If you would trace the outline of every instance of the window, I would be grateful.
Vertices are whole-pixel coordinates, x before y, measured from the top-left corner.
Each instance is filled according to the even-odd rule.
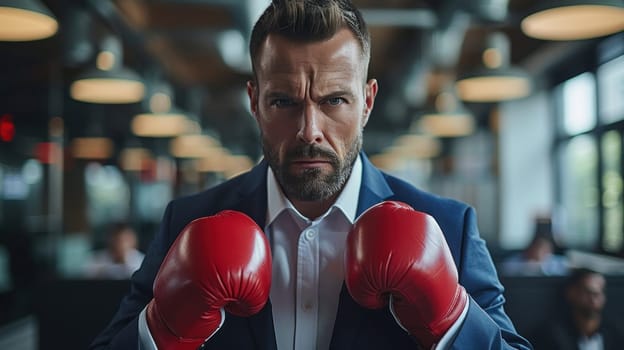
[[[596,177],[598,156],[596,144],[591,136],[581,135],[573,138],[561,146],[560,153],[560,168],[563,175],[560,183],[561,203],[565,209],[563,231],[561,237],[565,246],[577,248],[590,248],[594,246],[597,238],[598,220],[598,185]]]
[[[624,182],[623,178],[624,168],[624,97],[624,46],[615,56],[611,47],[609,58],[596,64],[595,60],[582,60],[594,62],[579,68],[574,76],[566,75],[554,88],[557,117],[559,126],[555,144],[555,152],[557,159],[557,206],[563,208],[561,240],[566,247],[616,254],[624,254]],[[602,57],[599,47],[588,54]]]
[[[579,75],[568,80],[561,85],[560,90],[562,106],[564,130],[566,134],[575,134],[588,131],[595,127],[596,123],[596,107],[595,80],[593,74],[588,72]]]
[[[600,93],[599,97],[599,101],[601,120],[605,123],[615,122],[624,119],[624,55],[607,62],[600,66],[597,71],[598,84]]]
[[[603,188],[601,196],[603,211],[604,234],[602,240],[602,246],[605,251],[613,253],[618,253],[622,248],[623,238],[623,216],[624,208],[622,198],[622,137],[619,131],[612,130],[604,134],[601,141],[603,160],[602,180]]]

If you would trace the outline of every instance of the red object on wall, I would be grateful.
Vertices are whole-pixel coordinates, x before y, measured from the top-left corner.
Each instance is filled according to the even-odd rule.
[[[10,142],[14,139],[15,135],[15,127],[12,114],[3,114],[0,118],[0,140],[4,142]]]
[[[45,164],[51,164],[56,163],[59,161],[62,154],[61,151],[61,147],[57,143],[51,142],[40,142],[35,145],[34,155],[40,163]]]

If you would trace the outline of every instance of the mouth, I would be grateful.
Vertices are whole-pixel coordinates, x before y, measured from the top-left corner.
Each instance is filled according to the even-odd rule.
[[[312,169],[324,167],[331,167],[331,161],[325,159],[321,159],[315,158],[317,159],[295,159],[291,161],[291,166],[295,169]]]

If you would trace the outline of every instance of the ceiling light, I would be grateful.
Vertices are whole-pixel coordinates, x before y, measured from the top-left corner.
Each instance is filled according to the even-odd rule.
[[[224,172],[227,170],[228,162],[227,157],[230,157],[230,152],[226,148],[216,146],[218,147],[211,147],[207,153],[201,158],[197,159],[196,167],[199,172]]]
[[[75,99],[84,102],[106,104],[122,104],[139,102],[143,98],[144,92],[144,87],[138,75],[130,70],[120,68],[114,71],[107,71],[93,70],[80,77],[71,84],[71,96]]]
[[[127,171],[141,171],[146,167],[146,163],[150,161],[153,158],[151,153],[148,149],[139,147],[129,147],[124,149],[120,152],[120,156],[119,160],[121,168]]]
[[[47,38],[55,34],[58,29],[58,22],[52,13],[41,3],[35,0],[0,0],[0,41],[26,41],[37,40]]]
[[[526,35],[534,38],[548,40],[575,40],[595,38],[615,33],[624,30],[624,4],[619,0],[603,0],[595,1],[568,0],[560,1],[541,1],[537,7],[526,17],[521,21],[521,28]]]
[[[154,90],[146,104],[148,105],[148,112],[139,114],[134,117],[131,124],[132,131],[135,135],[145,137],[173,137],[192,132],[193,127],[188,117],[182,112],[172,107],[171,88],[167,85],[161,82]]]
[[[438,139],[429,135],[417,134],[408,134],[400,137],[396,140],[393,146],[386,150],[389,153],[400,155],[406,158],[426,159],[433,158],[439,155],[441,151],[441,144]]]
[[[135,116],[132,121],[131,126],[132,131],[135,135],[143,137],[173,137],[188,132],[189,128],[189,122],[187,117],[181,113],[143,113]]]
[[[530,78],[527,73],[521,70],[512,68],[508,68],[503,70],[479,70],[464,75],[457,81],[456,86],[458,93],[462,100],[470,102],[493,102],[509,100],[525,97],[530,94],[531,88]]]
[[[210,155],[211,148],[219,146],[220,144],[216,139],[210,136],[201,134],[187,134],[185,135],[181,135],[171,140],[170,145],[170,151],[173,156],[180,158],[202,158]]]
[[[143,99],[145,92],[145,87],[139,75],[132,70],[122,67],[121,49],[121,45],[115,38],[108,38],[103,42],[102,49],[96,59],[96,67],[79,76],[72,84],[70,90],[72,98],[84,102],[106,104],[122,104],[139,102]]]
[[[436,98],[436,111],[431,113],[426,113],[421,116],[412,127],[412,130],[439,137],[458,137],[468,135],[474,131],[475,125],[473,116],[461,104],[453,93],[448,89],[439,94]]]
[[[522,69],[510,66],[509,47],[509,42],[504,33],[496,32],[489,35],[482,55],[483,67],[461,75],[456,84],[456,89],[459,96],[462,100],[470,102],[495,102],[516,99],[528,96],[531,91],[531,80],[529,75]]]
[[[397,138],[391,147],[385,148],[383,152],[371,156],[370,160],[378,167],[388,171],[398,171],[402,168],[409,167],[411,164],[420,163],[427,161],[440,155],[442,148],[441,142],[436,138],[429,135],[419,134],[407,134]]]
[[[418,127],[422,132],[440,137],[457,137],[471,134],[474,130],[474,120],[471,114],[465,113],[433,113],[429,114],[425,114],[419,119]]]
[[[81,137],[77,138],[74,138],[71,143],[71,151],[74,158],[81,159],[103,160],[111,157],[114,149],[113,141],[111,139],[103,137]]]

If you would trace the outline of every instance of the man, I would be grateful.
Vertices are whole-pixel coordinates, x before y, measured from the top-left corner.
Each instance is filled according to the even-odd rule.
[[[426,347],[467,349],[530,348],[528,342],[518,335],[503,309],[502,288],[484,242],[479,238],[474,211],[464,204],[425,193],[374,168],[362,151],[362,133],[373,107],[379,84],[373,79],[366,80],[370,53],[370,38],[360,12],[347,0],[319,1],[293,1],[275,0],[258,20],[251,35],[250,50],[254,75],[247,87],[252,112],[261,130],[264,160],[249,172],[205,192],[170,203],[141,269],[132,277],[133,286],[110,325],[92,344],[92,348],[136,348],[137,344],[176,348],[193,348],[207,339],[203,346],[208,349],[415,349],[421,345]],[[348,291],[343,281],[346,273],[356,275],[361,267],[350,263],[345,268],[345,249],[352,253],[357,249],[355,242],[347,244],[347,236],[358,216],[373,218],[381,210],[384,223],[395,220],[385,215],[397,207],[409,217],[417,215],[425,237],[433,234],[435,243],[423,256],[434,256],[438,269],[432,272],[426,288],[414,279],[421,306],[398,296],[388,299],[381,290],[381,308],[363,306],[363,280],[354,277]],[[244,288],[221,288],[230,282],[204,283],[191,293],[206,311],[194,321],[168,310],[173,303],[186,304],[171,281],[180,279],[170,270],[189,250],[212,261],[208,253],[196,252],[196,243],[188,243],[197,226],[191,221],[204,217],[200,225],[208,231],[222,224],[224,209],[248,215],[267,235],[272,257],[272,271],[269,302],[263,304],[262,298],[237,291],[234,299],[228,289],[247,290],[249,285],[266,290],[264,267],[270,264],[261,248],[249,261],[254,263],[242,267],[236,262],[236,273],[226,273],[228,279],[250,269],[255,271],[238,280]],[[237,300],[233,306],[213,306],[205,299]],[[193,280],[197,274],[176,268],[176,273],[183,274]],[[361,234],[373,227],[362,220]],[[438,294],[455,298],[449,306]],[[430,308],[429,299],[442,308]],[[237,245],[231,243],[230,252],[238,251]],[[245,242],[259,239],[254,233]],[[414,231],[413,225],[406,224],[407,231]],[[359,262],[369,268],[374,262]],[[254,306],[241,311],[237,306]],[[199,335],[195,330],[200,328],[206,332]],[[449,309],[448,316],[439,313]],[[374,205],[378,210],[366,211]],[[206,242],[207,249],[215,248]],[[265,305],[256,313],[258,305]]]
[[[138,242],[137,234],[129,224],[125,223],[116,223],[111,226],[107,247],[104,250],[96,251],[85,267],[85,277],[101,279],[128,279],[139,268],[144,257],[143,253],[137,250]]]
[[[501,263],[499,271],[504,275],[564,275],[568,273],[569,265],[568,261],[566,257],[555,253],[555,243],[550,218],[540,217],[536,219],[533,237],[528,246],[522,251],[514,254],[508,257]]]
[[[603,318],[603,311],[606,300],[605,292],[606,280],[602,274],[586,268],[577,268],[567,277],[563,289],[566,309],[553,320],[549,320],[546,324],[539,327],[534,340],[536,349],[587,350],[608,350],[621,348],[624,341],[624,329],[616,322],[612,322]]]

